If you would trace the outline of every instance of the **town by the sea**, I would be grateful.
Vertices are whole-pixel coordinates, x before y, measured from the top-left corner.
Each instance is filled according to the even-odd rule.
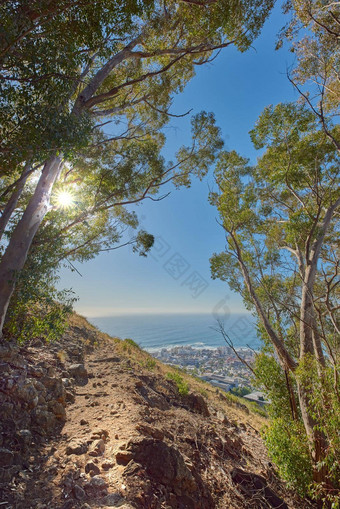
[[[237,388],[247,388],[251,393],[251,373],[239,357],[252,364],[254,358],[254,352],[260,348],[260,342],[256,334],[254,318],[248,314],[235,314],[224,318],[223,322],[224,328],[234,346],[236,353],[227,345],[218,329],[217,317],[210,314],[181,314],[145,315],[141,314],[91,318],[91,322],[101,330],[113,336],[132,339],[141,347],[165,363],[181,367],[220,388],[227,391]]]

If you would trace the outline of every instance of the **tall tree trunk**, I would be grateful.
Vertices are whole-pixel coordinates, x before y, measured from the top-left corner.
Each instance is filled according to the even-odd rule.
[[[303,282],[302,289],[300,311],[300,358],[304,358],[306,354],[315,355],[313,336],[314,317],[313,298],[313,288],[315,279],[316,269],[315,262],[306,269],[305,274],[305,278]]]
[[[300,359],[302,362],[308,353],[313,359],[317,361],[317,368],[318,376],[322,381],[325,362],[322,349],[321,340],[316,327],[315,313],[314,309],[313,296],[314,287],[316,272],[317,257],[313,258],[306,270],[302,288],[302,294],[300,312]],[[324,459],[327,446],[327,440],[323,432],[318,429],[318,424],[311,415],[310,393],[311,389],[303,387],[301,383],[298,383],[299,402],[304,426],[308,437],[312,460],[313,460],[313,480],[318,483],[327,482],[327,468],[318,466]]]
[[[327,445],[326,438],[322,432],[318,430],[317,424],[310,414],[311,409],[310,406],[310,392],[298,382],[298,390],[299,404],[304,425],[309,442],[309,446],[313,467],[313,480],[318,483],[327,482],[327,473],[328,475],[327,467],[320,467],[319,464],[324,458]]]
[[[62,165],[62,160],[60,156],[52,156],[45,164],[40,178],[34,193],[22,217],[16,227],[12,235],[9,243],[0,263],[0,333],[1,335],[9,303],[15,287],[15,283],[19,273],[23,268],[31,245],[34,237],[40,225],[49,209],[51,192],[54,184],[59,175]]]
[[[0,218],[0,241],[2,237],[10,219],[15,208],[21,195],[25,185],[28,177],[31,171],[31,164],[29,160],[25,165],[24,170],[20,179],[15,188],[4,209]]]

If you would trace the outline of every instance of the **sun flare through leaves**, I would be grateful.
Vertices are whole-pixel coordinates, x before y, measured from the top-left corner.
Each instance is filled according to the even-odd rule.
[[[68,209],[75,205],[75,200],[74,195],[71,191],[67,190],[60,190],[56,195],[56,203],[58,207],[59,208],[64,209]]]

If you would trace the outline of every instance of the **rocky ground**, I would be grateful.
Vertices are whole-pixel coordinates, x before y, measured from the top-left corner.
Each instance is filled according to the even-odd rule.
[[[2,345],[0,351],[0,394],[1,414],[0,457],[0,509],[79,509],[119,507],[123,509],[224,509],[279,508],[302,509],[314,506],[297,498],[279,482],[269,461],[258,430],[262,420],[244,407],[231,404],[225,396],[214,389],[201,389],[195,380],[188,394],[180,396],[177,384],[164,376],[166,368],[132,345],[110,338],[91,327],[81,318],[73,317],[70,328],[60,342],[44,346],[38,339],[24,348]]]

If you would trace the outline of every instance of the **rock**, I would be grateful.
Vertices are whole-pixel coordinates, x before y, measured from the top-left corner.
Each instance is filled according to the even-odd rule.
[[[101,428],[102,429],[97,429],[92,432],[91,439],[94,440],[98,439],[102,439],[106,442],[108,437],[109,437],[109,432],[107,429],[103,429]]]
[[[98,456],[103,455],[103,454],[105,450],[105,443],[103,439],[99,439],[101,440],[98,440],[91,445],[91,449],[89,453],[90,456]]]
[[[4,448],[0,448],[0,467],[9,467],[13,464],[14,456],[13,452],[8,449]]]
[[[15,397],[24,402],[27,406],[27,408],[36,408],[39,399],[37,391],[34,386],[30,379],[24,379],[17,382],[15,389]]]
[[[75,505],[74,504],[74,500],[70,499],[66,501],[62,507],[62,509],[74,509]]]
[[[103,462],[101,466],[102,466],[102,469],[106,471],[112,468],[113,468],[114,464],[115,463],[111,460],[107,460]]]
[[[45,432],[52,432],[56,424],[56,416],[52,413],[46,410],[38,408],[36,408],[31,412],[32,420],[35,424],[39,426],[39,429],[44,431]]]
[[[66,403],[66,391],[61,379],[52,377],[45,376],[40,379],[41,383],[45,386],[47,394],[46,399],[51,400],[56,400],[61,403]]]
[[[124,500],[119,492],[109,493],[103,500],[102,503],[110,507],[118,507],[122,508],[121,502]]]
[[[144,434],[149,435],[156,439],[163,440],[164,438],[164,432],[158,428],[145,424],[140,424],[136,426],[137,430]]]
[[[51,400],[48,404],[48,409],[55,415],[57,419],[62,420],[66,420],[66,411],[63,405],[59,402],[55,400]]]
[[[25,449],[31,444],[32,440],[32,434],[29,430],[25,429],[18,431],[17,434],[22,445]]]
[[[81,419],[80,421],[80,425],[82,425],[83,426],[88,424],[88,421],[84,419]]]
[[[261,507],[267,506],[273,508],[288,509],[287,504],[269,487],[266,479],[258,475],[251,472],[246,472],[239,468],[234,468],[231,474],[232,480],[238,487],[240,491],[249,501],[250,505],[252,505],[252,501],[255,500],[262,503]]]
[[[88,376],[87,371],[84,365],[82,364],[74,364],[69,367],[69,372],[72,377],[77,378],[87,378]]]
[[[161,410],[169,410],[170,406],[168,402],[165,397],[152,389],[150,386],[142,386],[136,388],[136,393],[140,394],[140,395],[146,402],[151,408],[158,408]],[[123,406],[120,408],[124,408]]]
[[[88,462],[85,466],[85,473],[89,473],[91,475],[92,472],[92,475],[96,475],[100,474],[100,470],[98,466],[91,461],[92,462]]]
[[[217,419],[223,423],[224,424],[229,424],[229,422],[227,418],[223,412],[221,411],[217,411]]]
[[[75,402],[75,398],[74,394],[70,391],[66,391],[66,401],[70,403],[74,403]]]
[[[88,446],[86,442],[80,442],[74,441],[76,442],[71,442],[66,448],[66,454],[69,455],[74,454],[79,455],[84,454],[87,452],[88,448]]]
[[[9,365],[8,364],[4,362],[0,362],[0,373],[3,377],[3,375],[9,373],[10,369]]]
[[[104,496],[108,494],[108,491],[106,481],[102,478],[98,476],[94,476],[91,480],[86,483],[85,483],[84,487],[87,495],[95,498]]]
[[[189,393],[188,395],[183,398],[185,402],[189,407],[191,409],[196,413],[198,413],[204,416],[209,417],[210,415],[206,401],[202,395],[200,394],[193,393]]]
[[[77,500],[83,500],[86,496],[86,494],[84,490],[81,486],[77,485],[75,485],[73,489],[73,491],[74,495]]]
[[[129,462],[133,457],[133,456],[132,452],[128,451],[118,451],[116,455],[116,462],[121,465],[127,465]]]
[[[167,445],[165,442],[151,438],[145,438],[141,439],[134,439],[129,442],[125,454],[130,453],[134,461],[141,464],[153,480],[162,484],[171,486],[175,493],[179,496],[183,490],[187,493],[193,493],[197,488],[195,480],[190,470],[186,465],[183,457],[176,447]]]

